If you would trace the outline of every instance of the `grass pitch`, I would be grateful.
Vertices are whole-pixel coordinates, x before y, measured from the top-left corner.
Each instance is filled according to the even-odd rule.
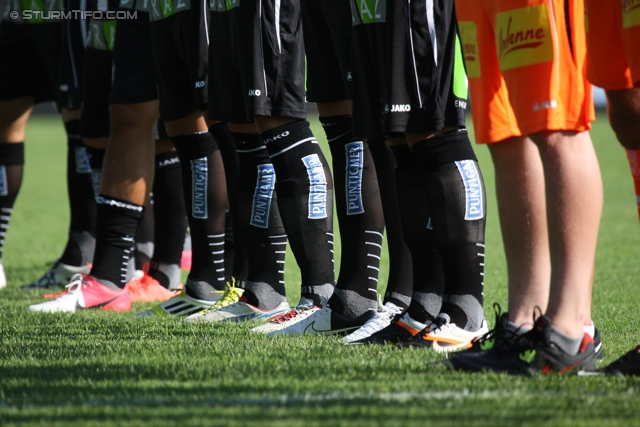
[[[27,313],[26,306],[41,300],[37,293],[20,291],[19,286],[38,278],[63,250],[68,224],[68,210],[64,180],[65,144],[64,130],[58,118],[35,117],[28,125],[25,178],[8,234],[3,259],[9,287],[0,292],[0,426],[27,425],[293,425],[538,425],[640,425],[640,380],[631,378],[590,378],[554,375],[530,379],[502,375],[449,373],[426,365],[443,357],[430,352],[379,347],[342,346],[335,337],[312,336],[271,338],[249,333],[250,324],[189,325],[172,318],[135,318],[130,314],[84,311],[74,315]],[[593,303],[595,323],[602,333],[606,364],[640,342],[637,280],[640,276],[640,235],[631,179],[625,157],[603,115],[597,118],[592,135],[600,161],[605,188],[605,202],[598,249]],[[487,319],[493,324],[492,302],[506,306],[506,271],[495,202],[493,169],[486,147],[476,147],[487,186],[488,209],[485,290]],[[289,255],[285,274],[291,304],[299,298],[299,276],[293,257]],[[315,135],[324,140],[317,120],[313,120]],[[386,261],[380,275],[383,285],[387,272]],[[133,313],[149,307],[144,304],[135,304]],[[336,265],[338,269],[340,245],[336,245]]]

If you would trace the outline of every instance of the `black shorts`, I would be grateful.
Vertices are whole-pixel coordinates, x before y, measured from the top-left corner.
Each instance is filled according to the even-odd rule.
[[[84,63],[84,84],[82,111],[81,128],[80,133],[83,138],[100,138],[110,136],[109,102],[112,85],[113,51],[98,49],[91,47],[87,47],[85,52]]]
[[[33,97],[36,103],[47,101],[58,101],[58,84],[61,38],[61,26],[60,21],[51,21],[46,23],[34,24],[15,23],[10,20],[3,20],[0,25],[0,100],[7,100],[24,97]]]
[[[150,32],[149,14],[137,10],[137,19],[118,20],[116,24],[116,31],[113,52],[113,84],[109,104],[132,104],[152,101],[158,99],[155,70],[154,71]]]
[[[157,6],[165,2],[157,0],[150,0],[151,38],[153,56],[157,79],[161,118],[166,121],[179,119],[198,111],[206,110],[207,97],[209,26],[209,9],[207,0],[191,0],[189,9],[178,11],[167,17],[162,17]],[[187,4],[185,1],[177,4]]]
[[[84,51],[88,29],[86,20],[76,19],[66,19],[61,24],[62,42],[59,75],[59,86],[60,96],[59,107],[71,110],[76,110],[80,108],[82,103],[83,65]],[[65,0],[65,11],[80,10],[84,6],[86,2],[79,0]]]
[[[466,78],[457,32],[453,1],[442,2],[443,6],[429,8],[428,4],[435,4],[426,0],[377,0],[377,10],[358,10],[364,2],[351,0],[354,24],[353,41],[354,45],[353,58],[354,93],[353,102],[354,134],[363,138],[379,136],[381,131],[388,135],[400,133],[437,131],[445,127],[464,127],[468,91],[459,89]]]
[[[263,1],[255,0],[234,1],[234,7],[226,11],[225,0],[213,0],[211,6],[210,56],[213,60],[209,68],[209,115],[211,119],[235,123],[251,122],[254,115],[281,117],[306,118],[306,111],[304,80],[304,50],[300,12],[300,0]]]
[[[307,102],[330,102],[351,99],[352,95],[351,50],[351,41],[352,21],[349,0],[300,0],[304,33],[304,40],[307,64]]]

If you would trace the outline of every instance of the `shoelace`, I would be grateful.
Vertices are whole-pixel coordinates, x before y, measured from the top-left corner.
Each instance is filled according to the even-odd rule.
[[[369,336],[381,329],[381,326],[387,326],[390,322],[390,317],[385,317],[381,312],[376,312],[374,316],[370,319],[360,328],[355,332],[354,331],[354,336]],[[388,313],[391,310],[387,310]]]
[[[51,288],[58,283],[55,278],[56,270],[60,264],[60,260],[55,260],[46,264],[51,267],[41,278],[25,286],[29,288]],[[91,269],[91,262],[86,262],[89,269]],[[71,282],[75,276],[75,275],[71,277]]]
[[[55,277],[55,270],[59,264],[59,260],[52,263],[52,264],[49,270],[40,278],[30,284],[25,286],[39,288],[49,288],[56,284]]]
[[[446,318],[439,315],[435,317],[430,326],[430,331],[433,332],[438,330],[442,328],[445,324],[449,323]]]
[[[536,349],[543,345],[542,340],[538,339],[538,332],[535,327],[537,319],[543,315],[540,307],[534,306],[533,321],[534,327],[526,333],[518,334],[518,332],[523,326],[519,327],[511,338],[506,346],[502,346],[508,351],[518,353],[522,352],[525,349]]]
[[[83,276],[80,274],[75,274],[71,279],[69,284],[68,284],[64,287],[68,290],[67,294],[73,294],[79,292],[85,284],[83,281]]]
[[[310,305],[299,305],[294,309],[290,311],[271,320],[269,323],[278,324],[283,324],[290,321],[300,314],[304,313],[304,312],[309,310],[314,306]]]
[[[235,285],[235,279],[232,279],[231,283],[226,283],[226,288],[222,297],[212,305],[211,309],[207,310],[208,311],[218,310],[219,309],[235,303],[237,302],[244,292],[244,289],[238,288]],[[220,291],[214,291],[211,293],[218,292]]]
[[[494,328],[490,330],[486,333],[479,337],[473,339],[471,344],[478,343],[482,343],[495,337],[499,322],[500,318],[501,318],[503,313],[501,307],[499,303],[494,303],[493,306],[495,317]]]
[[[55,267],[53,267],[45,273],[41,278],[32,283],[32,286],[39,287],[44,287],[48,288],[55,284],[55,273],[54,271]]]
[[[369,319],[360,329],[353,334],[364,335],[369,336],[373,333],[381,329],[380,326],[385,326],[395,319],[398,315],[402,313],[402,310],[394,310],[383,305],[382,300],[382,296],[378,293],[377,302],[378,306],[373,318]]]

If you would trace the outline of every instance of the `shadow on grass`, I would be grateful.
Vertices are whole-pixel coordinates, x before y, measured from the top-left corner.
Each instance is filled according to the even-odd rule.
[[[449,389],[398,392],[366,391],[367,383],[362,382],[363,392],[344,392],[328,383],[322,392],[291,391],[286,384],[293,379],[285,378],[257,383],[248,378],[232,378],[234,372],[223,373],[219,378],[182,381],[171,365],[165,363],[150,365],[146,364],[110,365],[79,363],[73,366],[50,364],[46,367],[31,367],[0,368],[0,423],[58,423],[63,425],[110,421],[116,424],[227,425],[257,424],[268,425],[290,422],[308,425],[337,424],[350,420],[352,425],[408,424],[428,421],[449,424],[467,423],[473,425],[494,424],[498,418],[501,425],[565,420],[573,425],[597,419],[635,420],[637,413],[637,391],[622,393],[604,389],[584,392],[574,389],[519,387],[471,392],[459,386],[454,375]]]

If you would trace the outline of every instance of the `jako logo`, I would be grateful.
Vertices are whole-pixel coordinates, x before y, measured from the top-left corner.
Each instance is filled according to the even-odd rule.
[[[549,101],[544,101],[540,103],[535,103],[533,106],[533,111],[536,112],[547,109],[554,109],[558,107],[558,104],[556,100],[547,100]]]
[[[174,157],[172,158],[163,160],[163,161],[157,163],[157,167],[160,168],[176,164],[180,163],[180,161],[178,157]]]
[[[503,28],[500,29],[499,54],[500,57],[504,57],[511,52],[516,50],[529,48],[534,49],[543,44],[545,36],[545,31],[542,27],[511,32],[511,25],[513,21],[513,17],[509,17],[505,35],[503,35]]]
[[[257,89],[250,89],[248,93],[248,96],[261,96],[261,90]]]
[[[286,137],[290,135],[290,131],[286,131],[282,133],[271,138],[267,138],[265,141],[265,144],[269,143],[282,138]]]
[[[195,88],[203,88],[205,85],[205,81],[199,81],[195,82]]]
[[[392,104],[391,107],[391,111],[392,113],[397,112],[410,112],[411,110],[411,106],[408,104]]]

